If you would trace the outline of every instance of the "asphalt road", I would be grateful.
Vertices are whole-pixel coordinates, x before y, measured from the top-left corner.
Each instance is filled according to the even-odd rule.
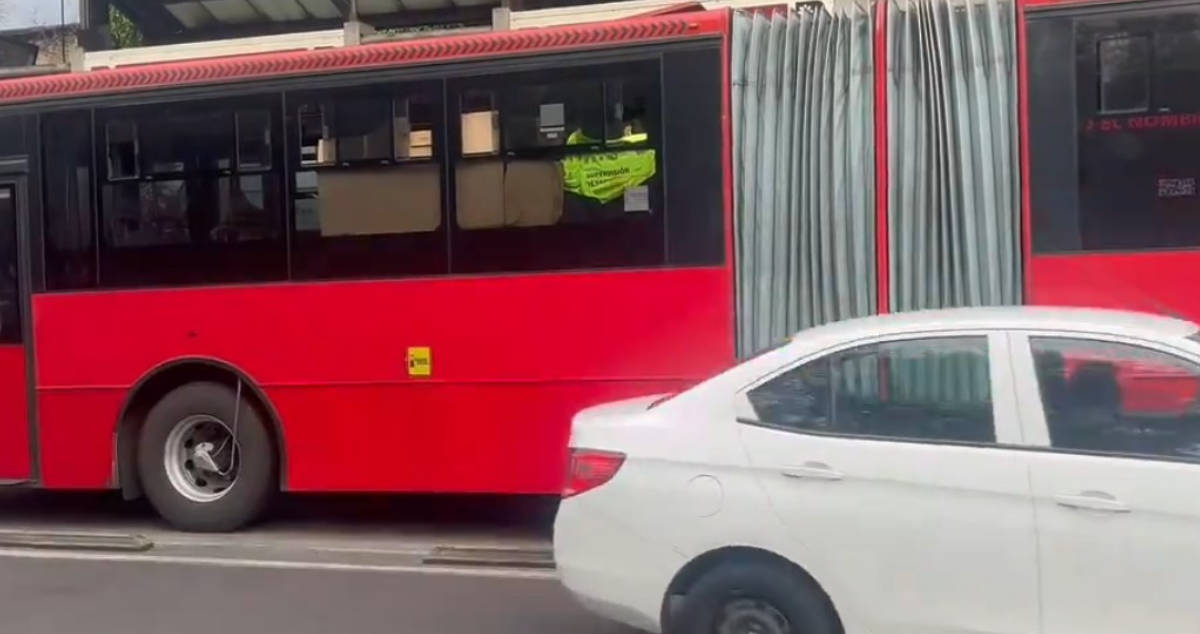
[[[360,570],[275,569],[189,563],[26,558],[0,555],[0,632],[7,634],[529,634],[633,634],[631,630],[604,621],[583,611],[553,579],[418,572],[387,572]]]
[[[632,630],[604,621],[582,610],[556,580],[553,571],[543,568],[466,565],[433,561],[429,557],[447,548],[547,552],[554,501],[470,496],[289,496],[282,499],[268,520],[236,534],[198,535],[179,533],[162,524],[143,503],[124,503],[113,493],[58,493],[24,490],[0,490],[0,634],[549,634],[635,634]],[[76,536],[102,535],[137,536],[153,545],[145,550],[117,552],[88,549],[26,549],[11,546],[11,536],[64,533]]]

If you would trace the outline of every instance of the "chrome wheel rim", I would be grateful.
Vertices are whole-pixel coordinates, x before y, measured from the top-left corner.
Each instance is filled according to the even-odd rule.
[[[759,599],[744,597],[732,600],[725,604],[717,616],[714,630],[716,634],[791,634],[790,623],[784,614],[774,606],[767,602]]]
[[[236,483],[240,466],[240,453],[234,433],[224,422],[214,416],[201,414],[187,417],[176,424],[167,437],[164,449],[164,466],[170,484],[182,496],[194,502],[203,503],[213,502],[225,496]]]

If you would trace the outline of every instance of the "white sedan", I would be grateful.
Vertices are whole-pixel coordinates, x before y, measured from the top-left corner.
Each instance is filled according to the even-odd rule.
[[[1112,634],[1200,632],[1200,346],[1195,323],[1124,312],[1025,307],[920,312],[847,321],[805,331],[789,342],[674,397],[633,400],[586,409],[573,421],[571,471],[555,526],[555,556],[563,583],[591,609],[642,629],[687,634]]]

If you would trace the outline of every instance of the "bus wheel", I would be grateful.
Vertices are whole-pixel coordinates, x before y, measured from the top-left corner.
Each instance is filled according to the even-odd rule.
[[[138,446],[138,467],[142,485],[147,497],[161,516],[178,529],[203,532],[232,531],[253,521],[262,514],[277,488],[277,459],[267,427],[258,410],[233,388],[214,382],[195,382],[173,389],[150,409],[141,431]]]

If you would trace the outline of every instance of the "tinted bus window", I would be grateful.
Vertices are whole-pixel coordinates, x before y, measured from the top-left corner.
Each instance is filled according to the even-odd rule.
[[[292,273],[298,279],[377,277],[446,273],[447,269],[447,244],[443,220],[442,124],[441,82],[407,85],[385,84],[311,94],[289,94],[289,136],[299,148],[293,154]]]
[[[47,114],[42,119],[44,204],[45,268],[47,290],[64,290],[90,288],[96,284],[96,274],[92,158],[92,131],[90,110]]]
[[[15,190],[10,186],[0,186],[0,344],[21,342],[22,337],[18,267],[18,255]]]
[[[282,174],[271,167],[280,136],[277,97],[206,102],[189,102],[97,111],[97,150],[105,171],[98,180],[100,215],[100,282],[105,287],[242,282],[285,279],[286,258],[282,218]]]
[[[678,50],[640,61],[414,82],[381,81],[326,90],[44,114],[42,118],[44,186],[45,275],[47,290],[206,284],[284,280],[376,278],[460,273],[722,264],[725,249],[720,49]]]
[[[671,265],[715,265],[724,261],[725,210],[722,157],[725,153],[721,123],[721,109],[723,90],[720,49],[668,52],[663,58],[664,112],[665,152],[669,160],[665,164],[667,224],[667,260]]]
[[[457,82],[453,88],[454,190],[452,272],[530,271],[631,266],[653,266],[665,264],[665,235],[664,162],[660,70],[657,60],[573,69],[492,75]]]
[[[1200,10],[1181,9],[1166,11],[1033,18],[1029,24],[1031,184],[1034,246],[1036,252],[1138,250],[1200,246],[1200,155],[1195,151],[1200,135]]]
[[[1150,92],[1150,64],[1152,41],[1147,35],[1122,36],[1097,38],[1097,88],[1099,96],[1099,112],[1110,113],[1144,111],[1149,106]]]

